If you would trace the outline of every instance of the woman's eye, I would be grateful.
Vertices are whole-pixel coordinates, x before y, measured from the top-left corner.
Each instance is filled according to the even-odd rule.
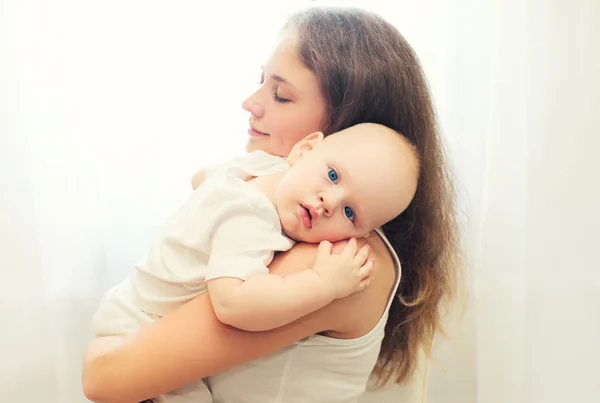
[[[338,179],[339,179],[338,176],[337,172],[333,169],[330,168],[328,172],[328,176],[330,180],[334,183],[337,183]]]
[[[279,97],[276,91],[275,93],[274,91],[273,95],[273,99],[277,102],[282,103],[286,103],[290,102],[290,100],[285,98]]]
[[[344,208],[344,212],[347,218],[351,220],[351,221],[355,221],[354,220],[355,215],[353,210],[349,207],[347,206],[345,207]]]

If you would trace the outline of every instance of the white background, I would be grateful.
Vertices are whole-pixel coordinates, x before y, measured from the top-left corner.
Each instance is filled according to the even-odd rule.
[[[248,117],[240,102],[258,85],[260,67],[287,12],[309,3],[359,5],[379,12],[398,27],[420,55],[431,84],[442,127],[458,179],[466,248],[470,261],[470,305],[462,319],[448,323],[455,341],[441,341],[436,349],[437,365],[430,365],[426,388],[429,403],[476,403],[589,402],[598,401],[600,365],[600,265],[596,256],[600,237],[600,161],[595,157],[599,148],[600,62],[600,3],[596,0],[457,0],[395,1],[394,6],[372,1],[338,2],[274,2],[256,1],[227,4],[192,1],[165,2],[151,1],[0,0],[0,251],[2,280],[0,286],[0,399],[12,402],[82,402],[80,367],[82,349],[91,338],[89,321],[104,290],[127,275],[159,223],[189,194],[191,172],[207,163],[243,152]],[[374,402],[422,402],[422,373],[407,388],[369,397]]]

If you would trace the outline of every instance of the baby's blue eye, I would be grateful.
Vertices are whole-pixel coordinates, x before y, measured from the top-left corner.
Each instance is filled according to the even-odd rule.
[[[336,183],[338,180],[338,176],[337,172],[333,169],[329,169],[328,174],[329,179],[333,182]]]
[[[346,206],[345,208],[344,206],[344,212],[348,219],[353,220],[354,220],[354,212],[350,207]]]

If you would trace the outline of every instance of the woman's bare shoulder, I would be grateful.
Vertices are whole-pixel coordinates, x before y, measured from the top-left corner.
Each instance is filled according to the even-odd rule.
[[[368,243],[371,247],[370,256],[375,258],[372,283],[365,290],[353,294],[345,298],[337,300],[310,315],[320,317],[320,322],[326,324],[326,335],[339,338],[352,338],[359,337],[369,332],[377,323],[386,309],[388,298],[396,279],[396,272],[392,257],[382,239],[377,235],[373,234],[368,238],[359,240],[359,247]],[[305,269],[311,269],[315,261],[318,245],[301,243],[294,246],[290,251],[278,254],[269,267],[272,273],[284,276]],[[341,241],[334,244],[333,253],[343,250],[347,241]]]

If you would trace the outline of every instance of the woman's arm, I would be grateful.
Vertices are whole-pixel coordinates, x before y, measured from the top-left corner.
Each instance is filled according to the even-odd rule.
[[[271,353],[305,337],[331,328],[334,317],[326,307],[284,327],[265,332],[247,332],[224,325],[215,316],[208,293],[204,293],[175,311],[140,331],[127,336],[95,339],[88,347],[84,356],[83,375],[83,386],[86,397],[94,402],[103,403],[121,402],[128,403],[138,402],[167,392],[212,374]],[[276,273],[278,268],[291,267],[307,270],[312,264],[316,255],[316,246],[299,244],[290,251],[275,258],[270,268]]]
[[[103,403],[119,402],[132,403],[157,396],[214,373],[268,354],[305,337],[323,330],[324,318],[316,316],[294,325],[267,332],[247,332],[226,326],[216,319],[207,293],[205,293],[156,323],[130,336],[98,339],[88,347],[84,359],[83,384],[85,396],[94,402]]]
[[[215,316],[208,294],[203,294],[150,326],[128,336],[97,339],[89,345],[84,357],[83,372],[83,387],[86,398],[99,403],[134,403],[157,396],[199,379],[274,352],[305,337],[325,331],[359,326],[363,321],[365,330],[371,328],[377,321],[383,308],[381,303],[365,303],[387,299],[387,294],[381,292],[382,272],[380,265],[388,265],[389,256],[382,256],[373,247],[371,255],[375,257],[374,274],[379,277],[366,290],[335,301],[325,307],[283,327],[264,332],[247,332],[224,325]],[[288,253],[277,255],[270,267],[271,271],[284,276],[313,266],[316,254],[316,245],[298,244]],[[344,247],[336,244],[336,250]]]

